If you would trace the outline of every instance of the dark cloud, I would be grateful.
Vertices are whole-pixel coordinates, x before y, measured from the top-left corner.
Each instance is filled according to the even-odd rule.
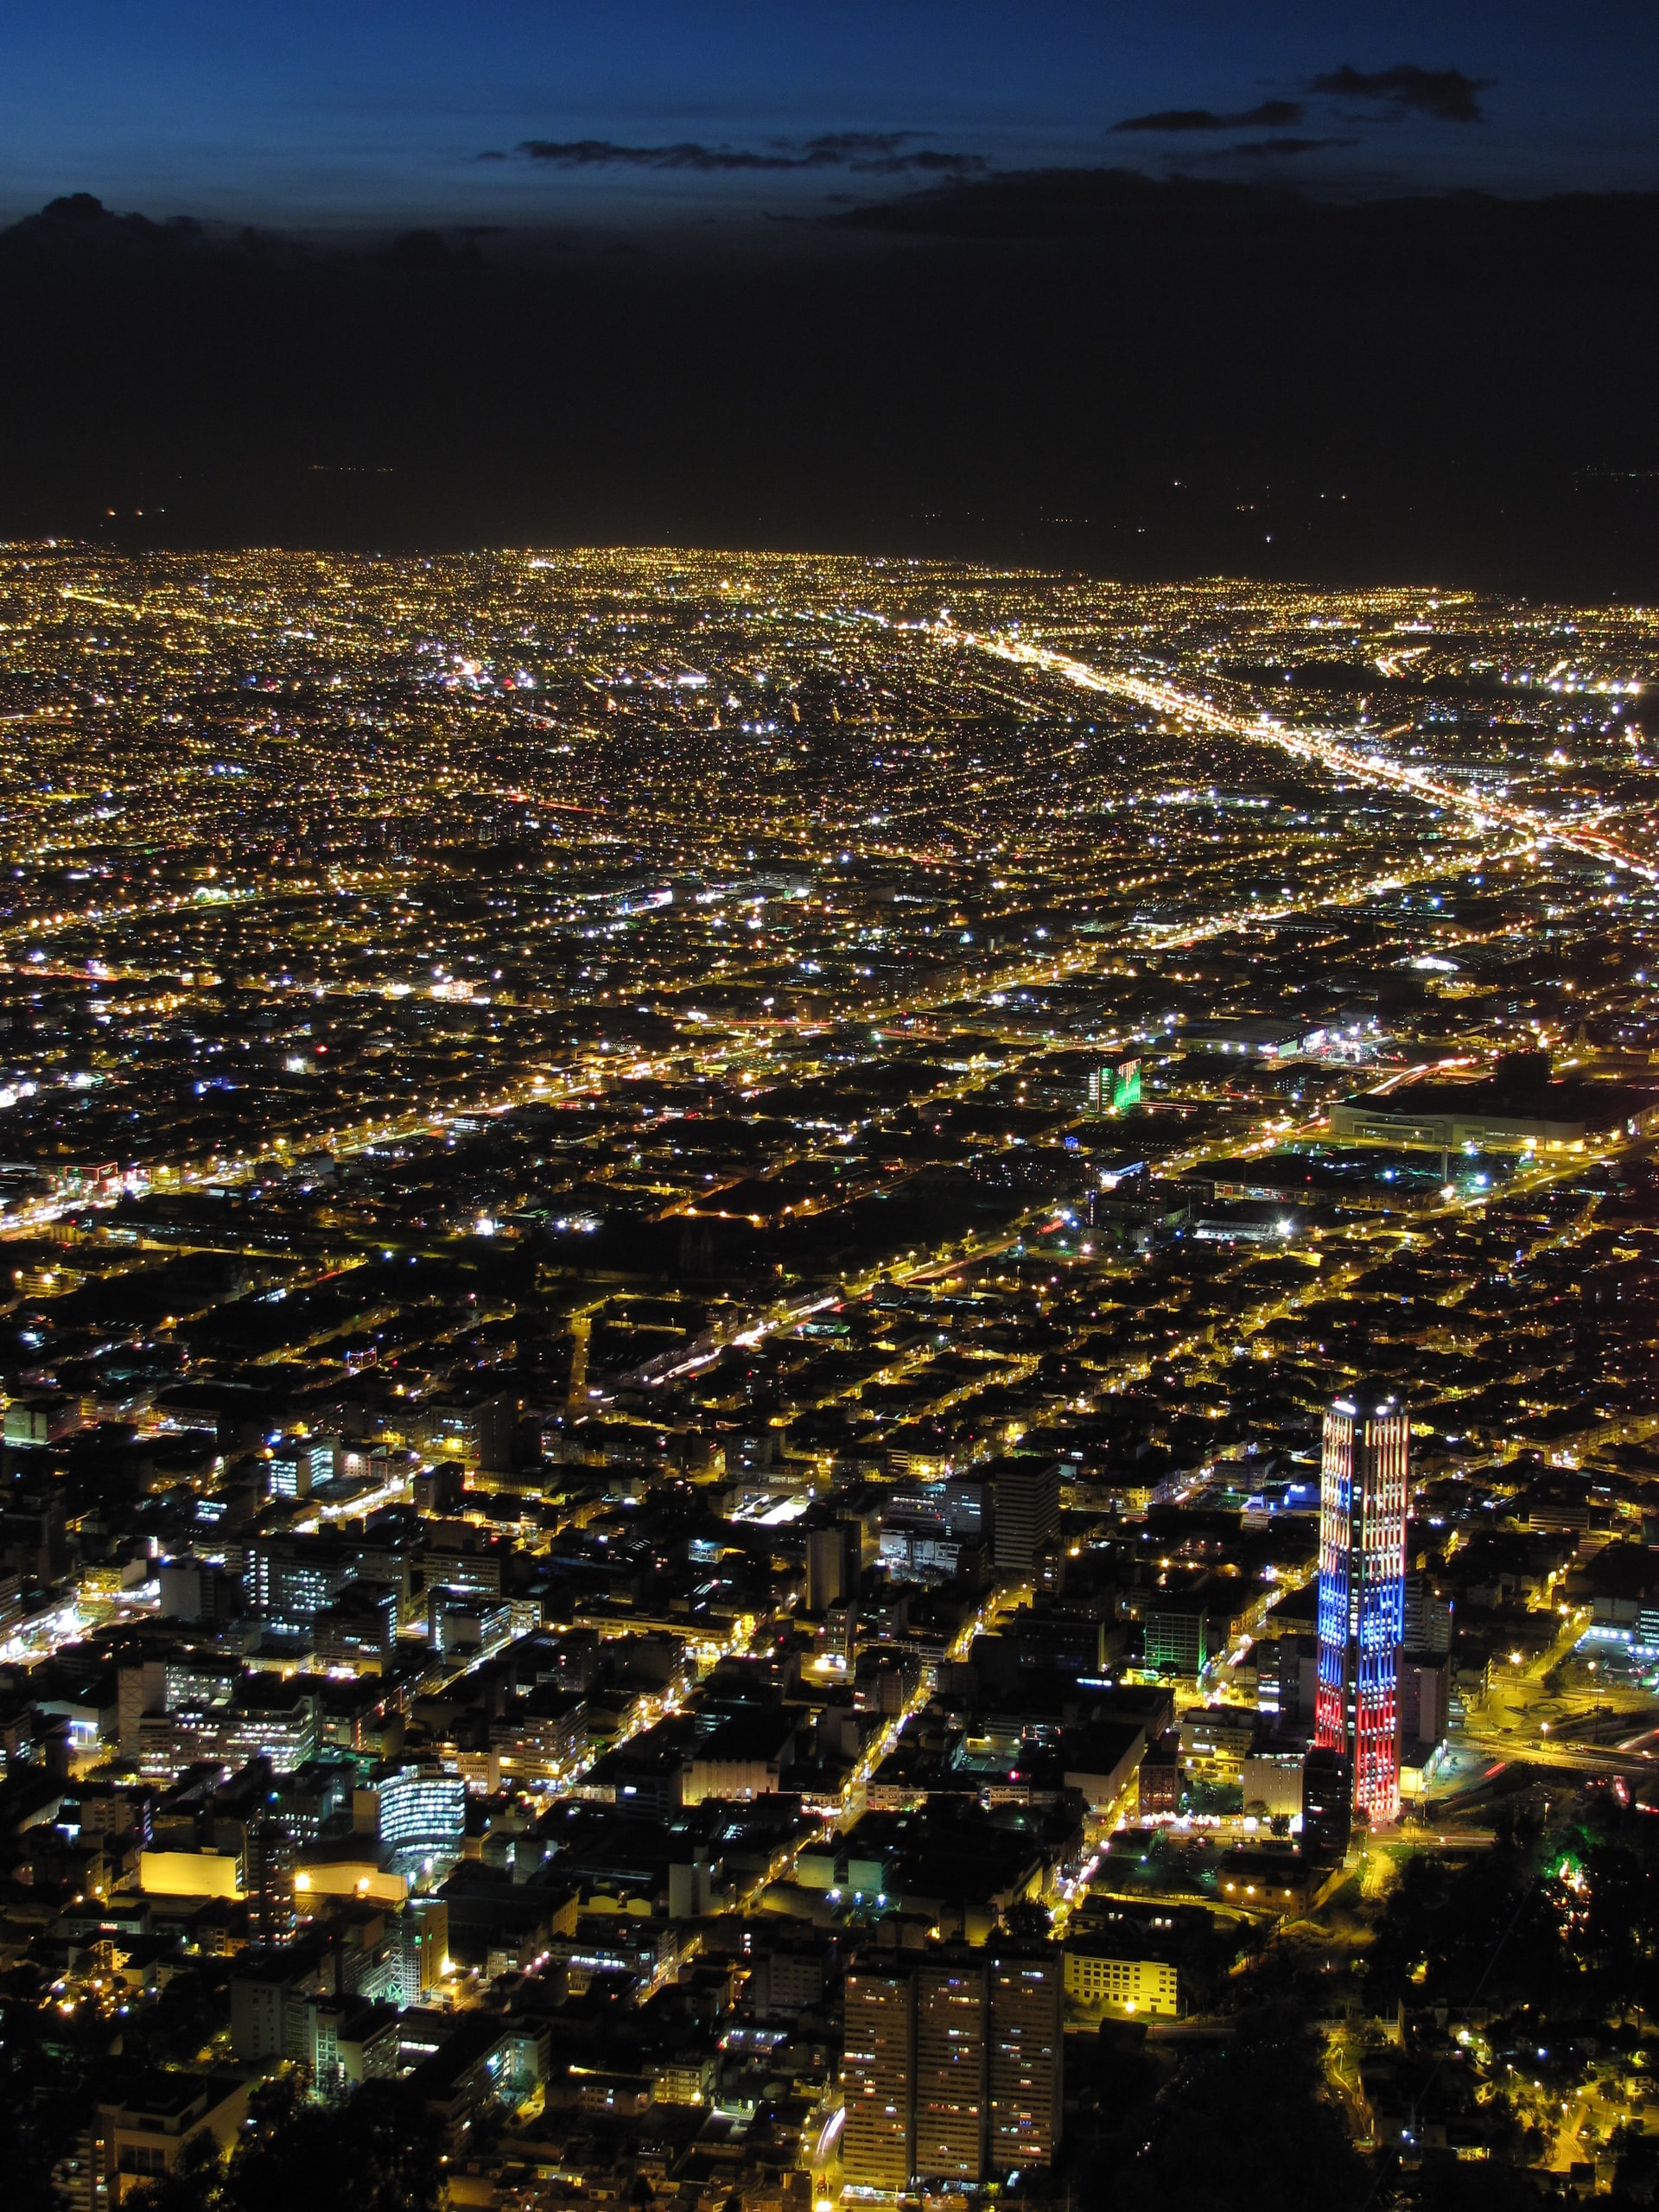
[[[1215,111],[1203,109],[1157,111],[1118,121],[1112,128],[1116,133],[1138,132],[1163,133],[1219,130],[1226,126],[1225,118]]]
[[[918,149],[912,153],[850,162],[849,166],[859,173],[889,175],[908,173],[942,174],[963,176],[982,175],[990,168],[986,156],[965,153]]]
[[[876,133],[850,131],[823,135],[800,142],[776,141],[762,149],[706,145],[692,141],[655,146],[628,145],[605,140],[564,142],[534,139],[522,142],[517,150],[533,161],[564,168],[635,168],[704,174],[804,171],[842,168],[872,175],[930,174],[968,175],[982,173],[988,165],[982,156],[915,147],[916,132]]]
[[[1303,113],[1302,103],[1283,99],[1264,101],[1253,109],[1230,116],[1228,122],[1237,126],[1281,127],[1300,122]]]
[[[1298,156],[1329,149],[1351,148],[1357,142],[1351,138],[1332,137],[1302,137],[1281,136],[1259,141],[1241,143],[1227,149],[1230,156]]]
[[[1476,79],[1454,68],[1436,70],[1403,62],[1383,71],[1366,73],[1348,65],[1311,80],[1310,92],[1385,103],[1402,111],[1414,111],[1441,121],[1465,124],[1484,120],[1477,95],[1490,80]]]
[[[817,154],[843,155],[850,158],[861,156],[891,156],[918,136],[915,132],[899,131],[885,133],[849,131],[819,135],[804,142],[801,150]],[[789,140],[779,140],[772,142],[783,150],[794,150]]]
[[[1205,109],[1166,110],[1124,119],[1112,126],[1116,133],[1140,132],[1164,134],[1208,131],[1242,127],[1283,127],[1300,121],[1303,111],[1300,102],[1287,100],[1268,100],[1250,110],[1225,114]]]
[[[563,142],[532,139],[520,143],[518,151],[535,161],[567,168],[625,168],[704,173],[789,170],[842,165],[847,157],[827,150],[795,153],[709,147],[690,141],[655,147],[626,145],[603,140]]]

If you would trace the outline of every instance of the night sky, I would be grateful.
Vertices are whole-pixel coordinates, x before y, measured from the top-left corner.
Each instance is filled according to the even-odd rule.
[[[875,196],[906,175],[1110,164],[1215,177],[1281,175],[1349,193],[1469,187],[1513,194],[1659,185],[1652,94],[1659,78],[1659,15],[1647,0],[1517,0],[1363,8],[1218,0],[57,0],[10,13],[0,82],[0,213],[21,216],[56,194],[88,190],[115,207],[292,225],[541,222],[776,214]]]
[[[387,548],[643,541],[934,554],[1154,577],[1224,572],[1659,596],[1659,11],[1647,0],[1351,8],[1206,0],[57,0],[9,11],[0,107],[0,531],[193,544],[276,542]]]

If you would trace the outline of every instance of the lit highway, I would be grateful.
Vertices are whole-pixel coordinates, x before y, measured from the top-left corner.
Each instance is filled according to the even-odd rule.
[[[979,635],[942,626],[934,632],[943,641],[1048,672],[1082,690],[1117,696],[1180,721],[1184,726],[1274,746],[1300,760],[1313,761],[1334,773],[1382,785],[1470,816],[1478,828],[1499,823],[1538,841],[1552,841],[1652,880],[1659,880],[1659,867],[1599,830],[1560,820],[1495,797],[1475,797],[1450,781],[1332,732],[1291,727],[1262,709],[1253,715],[1230,711],[1206,696],[1160,677],[1151,677],[1124,670],[1105,671],[1011,634]]]

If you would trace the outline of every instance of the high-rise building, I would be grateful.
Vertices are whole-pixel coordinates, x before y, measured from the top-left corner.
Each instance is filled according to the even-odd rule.
[[[1405,1649],[1414,1651],[1441,1654],[1450,1652],[1452,1637],[1452,1606],[1450,1599],[1436,1592],[1427,1575],[1417,1573],[1406,1578],[1403,1596],[1402,1631]]]
[[[855,1522],[841,1522],[810,1532],[806,1542],[806,1603],[808,1613],[821,1618],[837,1602],[853,1599],[857,1594],[860,1561],[860,1531]]]
[[[857,2187],[899,2190],[908,2187],[912,2170],[914,2074],[915,1981],[911,1973],[858,1965],[847,1974],[844,1992],[843,2082],[845,2115],[840,2149],[846,2181]]]
[[[467,1804],[466,1783],[460,1777],[410,1766],[385,1778],[374,1788],[378,1805],[371,1808],[380,1839],[386,1843],[414,1848],[457,1850],[465,1831]]]
[[[917,2179],[974,2183],[1052,2161],[1061,2133],[1064,1960],[1057,1947],[1033,1944],[977,1953],[949,1948],[912,1962],[855,1964],[847,1977],[843,2078],[846,2111],[841,2155],[846,2179],[855,2187],[896,2190]]]
[[[1005,2174],[1052,2162],[1062,2131],[1064,1958],[1059,1949],[1045,1945],[994,1957],[988,1971],[990,2003],[988,2083],[990,2113],[988,2164],[994,2173]]]
[[[1315,1747],[1306,1754],[1303,1769],[1301,1851],[1310,1866],[1332,1866],[1340,1865],[1347,1851],[1351,1828],[1351,1787],[1348,1763],[1339,1751]]]
[[[1086,1082],[1086,1097],[1089,1114],[1096,1116],[1122,1113],[1141,1102],[1141,1062],[1136,1057],[1116,1062],[1101,1062],[1089,1068]]]
[[[1318,1648],[1316,1637],[1284,1635],[1256,1644],[1259,1713],[1269,1716],[1277,1732],[1306,1735],[1313,1729],[1317,1713]]]
[[[1402,1655],[1399,1675],[1399,1735],[1402,1750],[1433,1746],[1445,1742],[1450,1720],[1450,1659],[1444,1653],[1414,1652],[1408,1648]]]
[[[925,1964],[918,1973],[916,2018],[915,2122],[912,2157],[915,2171],[930,2178],[977,2183],[983,2177],[986,2144],[987,2010],[985,1974],[981,1964],[947,1959]]]
[[[995,1554],[997,1573],[1004,1581],[1032,1581],[1041,1545],[1060,1533],[1061,1479],[1059,1463],[1032,1454],[1010,1456],[997,1462],[994,1469]]]
[[[806,1603],[808,1613],[820,1617],[842,1597],[842,1545],[840,1529],[834,1526],[810,1532],[806,1541]]]
[[[1402,1634],[1409,1423],[1396,1399],[1379,1385],[1367,1384],[1329,1407],[1324,1422],[1318,1605],[1319,1675],[1316,1715],[1316,1743],[1345,1758],[1351,1778],[1353,1811],[1376,1822],[1394,1820],[1399,1805],[1397,1678]]]
[[[395,1967],[393,1986],[397,2003],[406,2007],[423,2005],[442,1980],[448,1963],[448,1904],[443,1899],[424,1897],[410,1899],[397,1920],[395,1936]]]
[[[1211,1653],[1211,1620],[1202,1601],[1160,1602],[1150,1600],[1143,1618],[1144,1659],[1146,1668],[1160,1675],[1197,1678],[1204,1673]]]

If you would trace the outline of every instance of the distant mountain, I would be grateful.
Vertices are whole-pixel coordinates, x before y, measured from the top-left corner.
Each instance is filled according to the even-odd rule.
[[[1541,593],[1659,596],[1659,429],[1649,392],[1659,333],[1659,194],[1503,200],[1479,195],[1332,203],[1282,186],[1067,169],[949,182],[809,223],[760,224],[746,240],[666,230],[632,236],[421,232],[356,239],[307,238],[113,213],[77,194],[0,233],[0,533],[103,535],[123,545],[276,542],[401,549],[486,543],[664,542],[950,555],[1144,577],[1230,571],[1335,582],[1432,578]]]

